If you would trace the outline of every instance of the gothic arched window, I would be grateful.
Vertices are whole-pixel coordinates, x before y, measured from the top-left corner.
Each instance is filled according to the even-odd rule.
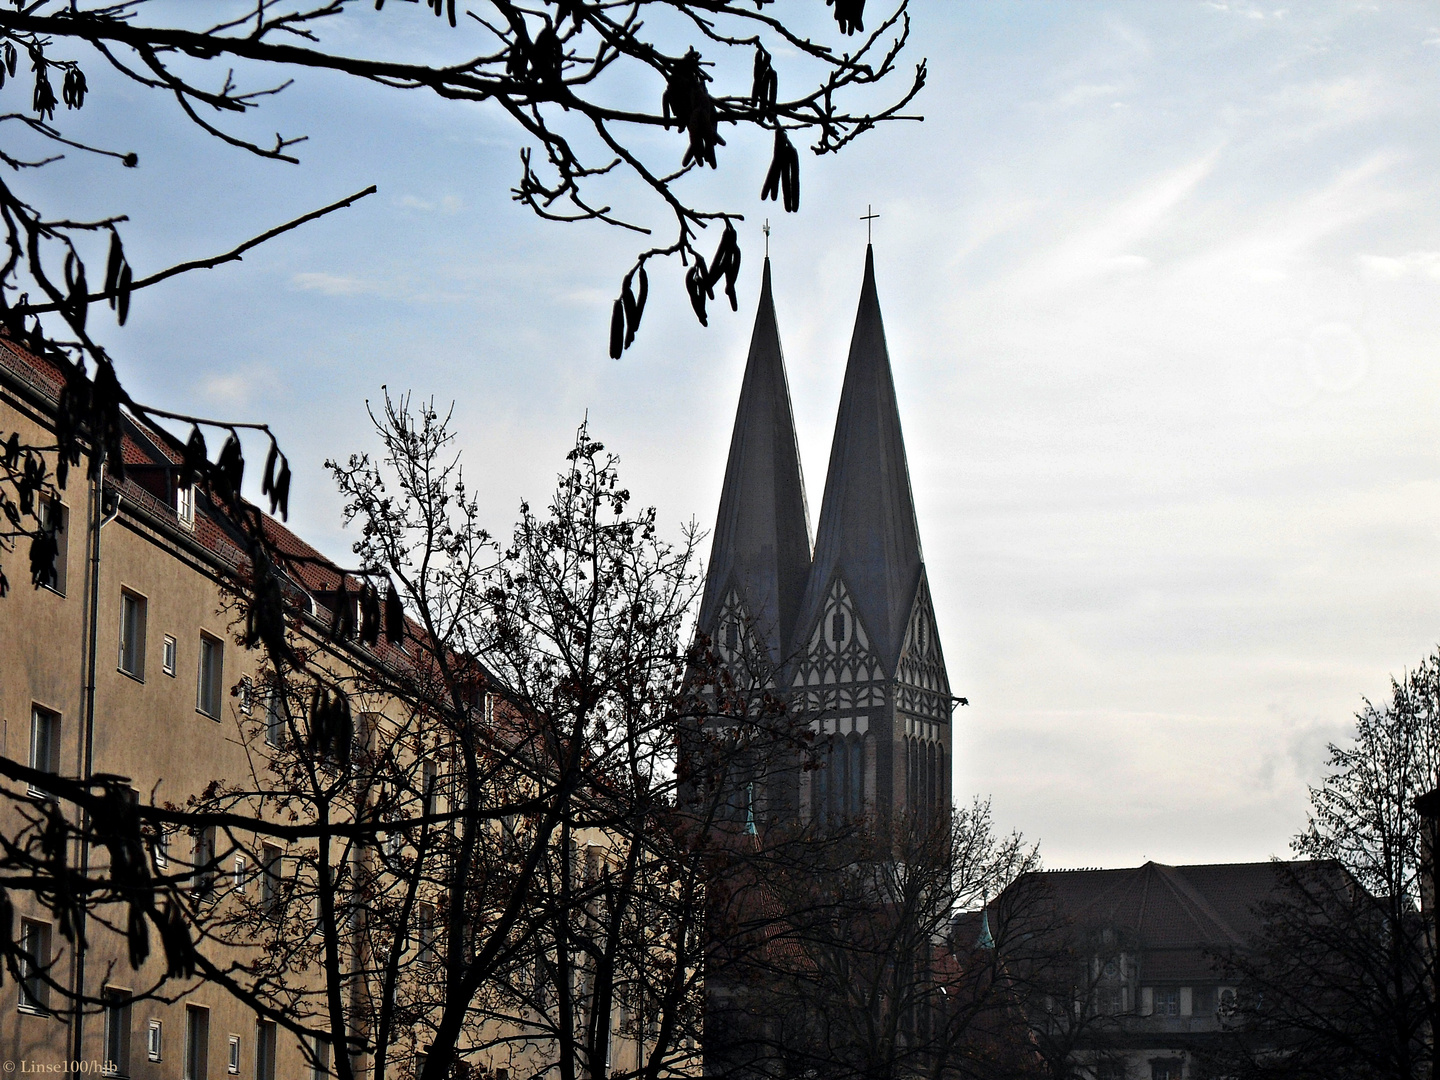
[[[849,748],[849,801],[848,812],[852,817],[859,818],[863,812],[864,760],[864,751],[865,741],[863,736],[857,735],[852,737]]]

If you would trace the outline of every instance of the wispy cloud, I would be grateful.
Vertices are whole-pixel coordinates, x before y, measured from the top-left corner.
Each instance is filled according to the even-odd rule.
[[[330,296],[350,296],[381,291],[381,286],[376,282],[354,277],[323,272],[303,272],[292,275],[291,282],[299,289],[307,291],[317,291]]]

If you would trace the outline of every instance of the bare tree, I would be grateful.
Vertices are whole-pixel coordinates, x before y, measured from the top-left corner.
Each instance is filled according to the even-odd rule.
[[[631,512],[612,457],[581,428],[554,497],[542,515],[525,505],[511,539],[498,545],[480,525],[443,417],[430,406],[388,399],[375,418],[384,454],[331,465],[361,537],[355,551],[372,579],[393,581],[396,595],[383,601],[362,575],[333,574],[335,588],[317,593],[322,611],[308,644],[292,636],[274,662],[271,707],[241,735],[256,759],[247,781],[215,786],[187,810],[193,822],[220,824],[230,849],[261,869],[262,887],[186,910],[204,937],[205,977],[223,982],[262,1013],[335,1047],[336,1074],[348,1079],[364,1058],[373,1075],[445,1076],[456,1062],[502,1061],[517,1074],[555,1072],[562,1077],[657,1076],[689,1065],[699,1052],[702,1016],[702,946],[711,858],[692,801],[680,802],[679,732],[704,723],[715,699],[693,693],[697,655],[685,642],[698,579],[693,528],[674,546],[660,539],[653,510]],[[402,602],[411,615],[394,649],[382,637],[379,626]],[[253,821],[290,821],[283,834]]]
[[[0,431],[0,557],[21,549],[35,586],[54,580],[57,524],[43,510],[82,465],[97,504],[107,475],[123,480],[126,417],[188,425],[181,486],[200,490],[245,544],[246,566],[233,583],[245,646],[263,646],[275,664],[276,700],[286,701],[292,759],[275,764],[290,780],[287,796],[319,814],[307,826],[241,828],[246,813],[170,806],[122,812],[123,778],[75,777],[5,841],[6,890],[30,892],[82,939],[84,915],[124,898],[133,903],[124,928],[140,958],[148,948],[148,926],[158,927],[174,973],[188,976],[206,955],[194,953],[190,935],[213,920],[192,902],[191,882],[208,876],[227,852],[219,843],[206,866],[186,868],[183,879],[143,872],[125,855],[160,828],[228,830],[229,844],[257,846],[259,836],[312,845],[312,891],[326,926],[349,916],[333,906],[333,887],[360,881],[386,833],[377,823],[409,817],[402,794],[426,798],[406,772],[413,764],[383,760],[368,764],[373,785],[336,773],[317,754],[344,757],[338,747],[363,657],[317,671],[311,660],[323,654],[301,581],[330,565],[313,552],[276,547],[263,515],[241,495],[255,441],[263,453],[261,496],[283,517],[288,512],[290,465],[266,425],[171,413],[134,400],[98,327],[104,306],[123,327],[136,292],[180,274],[239,259],[259,243],[353,204],[373,186],[219,251],[154,270],[133,267],[124,245],[124,213],[82,221],[25,193],[26,179],[75,151],[112,160],[124,169],[140,164],[132,151],[86,143],[67,134],[64,119],[92,96],[85,70],[101,66],[168,99],[207,136],[261,158],[296,162],[302,135],[253,141],[227,123],[260,107],[306,71],[323,70],[403,91],[495,104],[528,137],[514,198],[543,218],[599,222],[648,236],[649,224],[620,214],[596,194],[596,185],[619,179],[675,222],[673,240],[643,247],[621,284],[610,348],[617,355],[632,342],[647,301],[651,258],[679,255],[688,295],[700,322],[722,281],[733,306],[741,253],[733,224],[739,215],[693,205],[683,180],[706,165],[717,169],[725,130],[747,126],[773,133],[774,150],[762,193],[799,209],[799,155],[794,140],[812,134],[817,155],[838,151],[875,124],[901,117],[924,81],[924,63],[890,100],[872,98],[896,73],[910,26],[904,0],[865,24],[864,0],[833,0],[837,39],[766,2],[546,0],[529,5],[428,3],[427,10],[353,0],[269,0],[234,5],[233,18],[215,15],[216,5],[20,1],[0,11],[0,83],[26,95],[26,107],[0,114],[0,333],[50,366],[64,385],[48,439]],[[517,657],[523,639],[476,641],[468,626],[477,614],[457,584],[485,569],[479,563],[430,584],[392,585],[399,551],[368,547],[353,573],[335,573],[334,619],[328,634],[341,641],[357,631],[370,648],[407,605],[437,646],[420,674],[402,663],[413,703],[445,701],[450,717],[474,687],[490,684],[455,657]],[[388,56],[383,20],[443,17],[435,41],[449,57],[425,66]],[[457,756],[464,805],[472,806],[498,766],[455,735],[435,752]],[[421,813],[418,830],[437,848],[479,842]],[[30,776],[20,762],[1,759],[7,796],[28,807]],[[113,860],[95,867],[67,858],[73,840],[83,853],[106,846]],[[226,794],[238,807],[281,797],[260,786]],[[320,963],[333,972],[341,962],[339,939],[326,930]],[[698,249],[698,231],[722,225],[722,239],[707,260]],[[492,625],[518,634],[530,611],[503,611]],[[0,947],[12,969],[36,965],[6,936]],[[627,97],[614,87],[655,80],[650,98]],[[548,791],[572,782],[541,771],[530,782]],[[670,151],[637,136],[675,128]],[[471,557],[495,555],[477,528]],[[540,715],[522,689],[515,716]],[[551,668],[517,670],[531,680],[554,675]],[[502,945],[472,972],[502,963]],[[454,1041],[459,1020],[447,1019],[443,1041]],[[465,918],[458,907],[446,912],[456,932]],[[538,798],[536,789],[513,793],[522,803]],[[277,1019],[299,1025],[294,1014],[272,1009]],[[0,596],[13,586],[0,568]]]
[[[962,909],[977,909],[1037,863],[1036,851],[1017,834],[996,835],[987,802],[976,801],[930,831],[900,821],[892,834],[880,834],[863,821],[829,829],[828,842],[769,859],[748,900],[732,906],[732,920],[745,921],[764,944],[730,959],[715,1070],[753,1076],[815,1075],[883,1079],[905,1076],[998,1075],[1026,1053],[1013,1042],[1014,1003],[1007,982],[1004,952],[955,930]]]
[[[1367,702],[1357,717],[1353,742],[1330,746],[1329,770],[1320,785],[1311,789],[1309,823],[1291,846],[1306,861],[1277,863],[1277,897],[1258,908],[1266,924],[1253,948],[1224,958],[1241,983],[1231,1021],[1235,1038],[1217,1066],[1235,1075],[1261,1077],[1428,1077],[1434,1051],[1430,1033],[1435,955],[1420,908],[1431,875],[1428,829],[1414,808],[1414,799],[1434,787],[1440,762],[1440,657],[1431,656],[1399,680],[1392,680],[1391,701],[1377,705]]]

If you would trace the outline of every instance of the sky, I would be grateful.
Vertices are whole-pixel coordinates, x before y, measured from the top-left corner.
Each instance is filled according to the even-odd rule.
[[[90,68],[92,98],[67,131],[140,154],[134,171],[76,156],[17,182],[31,200],[73,214],[126,212],[126,248],[138,273],[219,249],[373,183],[379,194],[218,269],[178,278],[136,297],[126,329],[106,333],[131,393],[159,407],[272,423],[297,470],[291,525],[340,559],[349,545],[323,460],[373,448],[364,407],[387,387],[453,404],[468,473],[494,531],[506,533],[521,499],[545,497],[581,418],[621,457],[625,483],[669,525],[713,522],[760,278],[761,222],[769,217],[776,301],[814,522],[864,261],[866,206],[873,206],[876,266],[924,551],[953,690],[970,701],[955,717],[954,793],[991,797],[997,823],[1023,831],[1054,867],[1255,860],[1285,854],[1325,768],[1327,743],[1347,737],[1355,712],[1440,641],[1440,3],[930,3],[920,2],[908,61],[930,61],[917,122],[884,125],[835,158],[802,154],[802,210],[793,216],[757,199],[769,154],[762,141],[733,138],[693,196],[745,213],[739,313],[716,304],[707,330],[689,314],[678,265],[652,271],[651,303],[637,344],[617,363],[606,356],[610,305],[636,243],[611,229],[540,223],[508,199],[522,142],[493,111],[308,74],[264,107],[246,130],[308,135],[298,166],[258,161],[203,137],[161,98]],[[390,5],[382,29],[396,49],[426,49],[424,6]],[[374,17],[341,31],[375,34]]]

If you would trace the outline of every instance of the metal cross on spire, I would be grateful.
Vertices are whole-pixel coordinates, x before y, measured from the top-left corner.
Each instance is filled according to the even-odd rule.
[[[878,219],[879,215],[875,213],[869,203],[867,206],[867,214],[859,219],[867,222],[867,245],[871,243],[871,235],[872,221]]]
[[[769,239],[771,231],[769,220],[766,218],[763,227],[763,231],[765,239],[764,243],[765,251],[765,258],[768,259],[769,255]]]

